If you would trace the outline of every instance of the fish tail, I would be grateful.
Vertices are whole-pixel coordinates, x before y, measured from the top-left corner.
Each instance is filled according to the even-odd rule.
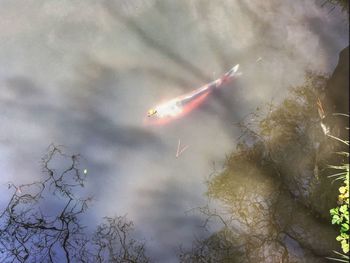
[[[229,77],[230,79],[230,77],[239,76],[243,74],[239,71],[239,64],[236,64],[235,66],[230,69],[227,73],[225,73],[223,77],[227,77],[225,78]]]
[[[239,64],[237,64],[227,72],[220,78],[215,81],[214,82],[215,87],[218,88],[222,87],[224,85],[222,84],[227,84],[229,82],[233,80],[233,78],[237,77],[243,74],[239,71]]]

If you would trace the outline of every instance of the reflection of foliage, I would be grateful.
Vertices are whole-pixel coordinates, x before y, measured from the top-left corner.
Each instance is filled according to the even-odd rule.
[[[301,133],[305,131],[304,129],[312,123],[311,121],[317,120],[317,113],[314,102],[320,89],[324,87],[327,79],[321,76],[308,75],[304,85],[299,87],[293,88],[291,91],[291,96],[285,99],[279,107],[270,112],[270,114],[262,119],[259,124],[260,131],[258,132],[263,136],[272,139],[276,139],[281,144],[285,141],[289,141],[296,138],[300,138]]]
[[[349,0],[327,0],[321,5],[324,5],[328,3],[329,4],[333,5],[333,9],[332,10],[334,9],[336,5],[338,5],[343,9],[341,10],[349,12]]]
[[[149,262],[144,253],[144,245],[131,238],[132,223],[121,217],[113,218],[107,218],[105,223],[99,226],[92,238],[84,232],[84,227],[81,223],[82,216],[88,207],[91,197],[83,198],[77,195],[84,185],[86,177],[78,170],[79,159],[78,155],[69,156],[63,153],[59,147],[51,146],[49,152],[43,159],[43,169],[45,176],[42,180],[28,184],[17,185],[10,183],[9,188],[14,190],[6,207],[0,215],[0,262],[7,262],[126,262]],[[68,167],[63,169],[51,167],[57,162],[62,163]]]
[[[212,235],[208,238],[204,239],[200,239],[196,238],[192,243],[192,246],[190,250],[185,250],[181,247],[178,255],[180,263],[190,263],[225,262],[229,263],[239,262],[238,257],[237,249],[243,245],[234,243],[234,237],[232,234],[232,230],[230,227],[230,220],[221,216],[219,212],[214,209],[211,209],[208,204],[205,206],[192,209],[189,211],[198,212],[205,216],[206,218],[202,226],[206,231],[209,231],[209,225],[210,221],[214,219],[218,219],[224,226],[220,231]]]
[[[236,256],[234,252],[234,247],[230,238],[232,234],[229,229],[224,229],[219,232],[213,235],[207,239],[202,240],[198,239],[194,241],[191,250],[189,251],[180,250],[179,259],[179,263],[195,263],[214,262],[229,263],[240,262],[235,260]]]
[[[331,155],[329,149],[333,149],[334,145],[332,141],[325,138],[320,127],[321,121],[327,122],[332,120],[329,115],[320,117],[316,106],[326,85],[327,77],[309,74],[304,84],[291,90],[291,95],[278,106],[271,104],[247,116],[243,121],[238,124],[244,135],[237,144],[237,149],[228,156],[224,170],[210,179],[208,183],[208,197],[222,201],[223,207],[219,218],[225,220],[225,231],[231,233],[224,236],[224,240],[229,240],[232,249],[231,253],[236,255],[238,262],[322,262],[329,251],[335,249],[337,244],[334,239],[336,232],[332,227],[324,224],[324,219],[328,219],[328,211],[334,204],[333,198],[336,185],[330,186],[324,173]],[[187,253],[195,258],[202,251],[218,253],[203,246],[204,242],[197,241],[193,250]]]
[[[92,262],[130,262],[145,263],[150,261],[145,254],[145,248],[144,243],[138,242],[134,239],[130,238],[130,233],[133,229],[133,223],[129,221],[124,217],[114,217],[116,218],[105,217],[106,223],[101,224],[97,229],[93,237],[92,242],[92,247],[94,247],[94,251],[98,251],[93,256]]]

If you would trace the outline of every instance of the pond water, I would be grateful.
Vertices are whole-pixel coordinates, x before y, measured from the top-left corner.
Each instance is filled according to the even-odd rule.
[[[257,108],[273,101],[278,103],[288,95],[288,88],[302,84],[308,71],[331,74],[337,64],[339,52],[348,45],[348,29],[347,14],[336,8],[321,5],[323,1],[209,1],[203,0],[159,1],[155,0],[65,1],[4,1],[0,2],[0,146],[1,200],[7,197],[6,182],[26,183],[39,178],[41,171],[39,162],[50,143],[64,145],[67,151],[82,154],[82,167],[88,171],[87,192],[94,195],[96,201],[87,213],[87,224],[94,227],[104,215],[126,215],[134,222],[139,236],[145,239],[149,255],[159,262],[177,262],[176,251],[179,245],[190,246],[195,235],[202,236],[202,215],[185,211],[207,204],[205,181],[213,171],[222,169],[226,157],[235,147],[241,132],[234,124]],[[144,127],[143,120],[148,109],[159,102],[188,92],[219,76],[238,63],[243,75],[223,90],[211,95],[201,107],[187,116],[168,125],[159,127]],[[243,191],[247,184],[262,195],[277,191],[274,184],[268,180],[261,183],[259,178],[241,179],[234,186]],[[175,157],[179,139],[188,148],[179,158]],[[276,249],[272,244],[266,244],[264,252]],[[285,242],[295,242],[286,235]]]

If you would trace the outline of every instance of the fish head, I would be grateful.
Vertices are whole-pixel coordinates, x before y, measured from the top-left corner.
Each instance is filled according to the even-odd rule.
[[[149,117],[151,117],[157,114],[157,110],[152,108],[153,109],[148,110],[147,115]]]

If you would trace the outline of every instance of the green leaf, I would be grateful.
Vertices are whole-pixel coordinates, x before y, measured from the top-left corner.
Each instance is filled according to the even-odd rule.
[[[348,166],[346,165],[328,165],[328,168],[339,170],[347,170]]]
[[[332,222],[332,224],[338,224],[339,220],[341,223],[340,217],[337,215],[333,215]]]
[[[339,189],[339,192],[342,194],[344,194],[347,190],[345,186],[341,186]],[[340,210],[341,212],[342,207]]]
[[[347,152],[341,151],[343,152],[336,152],[337,154],[342,155],[348,157],[349,157],[349,153]]]
[[[341,235],[343,238],[344,239],[348,239],[349,237],[350,236],[346,233],[341,233]]]
[[[339,210],[340,212],[345,213],[347,210],[347,205],[342,205]]]
[[[348,244],[347,240],[342,240],[341,242],[341,246],[344,253],[348,253],[349,251],[349,242]]]
[[[348,223],[344,223],[340,226],[342,226],[341,230],[344,232],[348,231],[349,230],[349,226]]]
[[[338,214],[338,206],[337,208],[333,208],[330,210],[330,214],[333,215]]]
[[[347,263],[349,261],[345,260],[336,258],[329,257],[325,257],[328,259],[333,260],[331,261],[343,262]]]
[[[339,236],[336,237],[336,240],[339,241],[343,240],[343,237],[339,235]]]

